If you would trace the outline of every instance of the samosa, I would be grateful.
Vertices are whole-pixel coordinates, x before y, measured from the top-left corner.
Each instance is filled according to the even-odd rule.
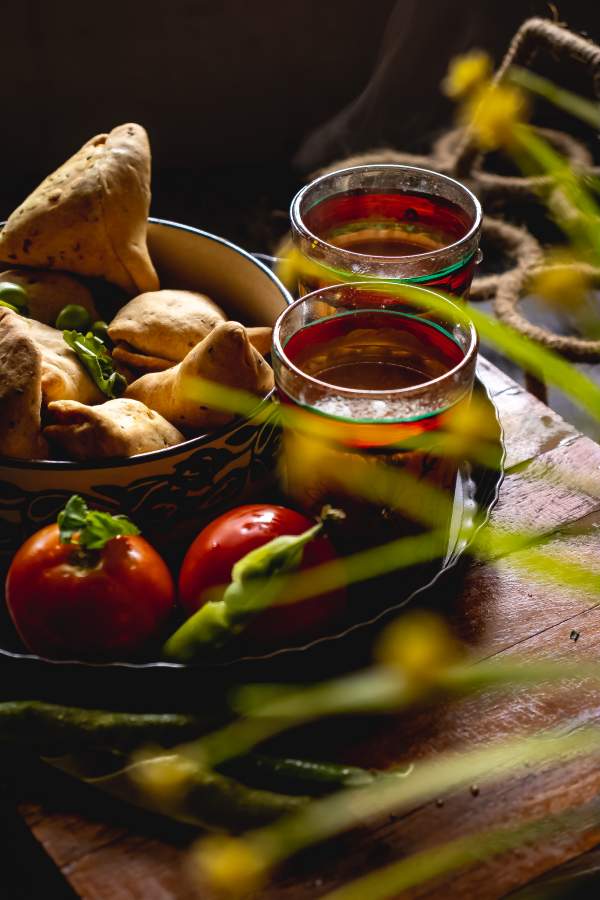
[[[96,406],[89,406],[73,401],[57,401],[49,404],[48,413],[53,422],[43,430],[47,438],[65,450],[70,458],[81,460],[128,457],[165,448],[183,441],[183,435],[160,415],[136,400],[117,398]]]
[[[22,319],[41,356],[41,380],[42,398],[45,404],[55,400],[75,400],[86,404],[101,403],[105,396],[96,385],[73,351],[69,347],[64,340],[63,332],[32,319]]]
[[[25,319],[7,308],[0,308],[0,454],[23,459],[42,459],[48,456],[48,448],[41,431],[41,391],[42,361],[41,354],[27,327]]]
[[[264,396],[273,386],[273,373],[271,368],[250,342],[247,331],[240,323],[230,321],[218,325],[176,365],[166,371],[146,374],[132,383],[126,390],[125,396],[142,401],[187,434],[217,427],[230,421],[233,417],[231,413],[220,410],[210,403],[210,390],[206,395],[207,403],[202,402],[202,385],[193,381],[198,378],[224,386]]]
[[[22,287],[27,293],[28,316],[47,325],[53,326],[61,310],[68,305],[77,305],[83,307],[89,314],[91,321],[97,321],[100,317],[89,289],[74,277],[61,272],[21,268],[23,269],[10,269],[0,273],[0,282],[8,282]]]
[[[101,277],[131,294],[159,289],[159,281],[147,250],[147,220],[150,202],[150,149],[146,132],[140,125],[129,123],[93,138],[52,174],[48,176],[10,217],[0,234],[0,259],[12,264],[48,269],[57,269],[87,276]]]
[[[111,322],[108,329],[109,336],[116,346],[113,352],[114,357],[126,363],[146,368],[141,357],[153,358],[166,363],[162,368],[166,368],[179,361],[217,325],[227,320],[224,312],[208,297],[200,293],[183,290],[164,289],[159,291],[142,293],[123,306]],[[119,342],[124,342],[126,346],[119,346]]]
[[[109,326],[109,335],[114,344],[113,357],[126,365],[145,371],[162,371],[179,362],[218,325],[226,321],[226,314],[210,298],[201,293],[184,290],[164,289],[159,291],[143,293],[133,299],[119,310]],[[269,353],[272,329],[267,327],[252,327],[247,329],[251,344],[262,353]]]

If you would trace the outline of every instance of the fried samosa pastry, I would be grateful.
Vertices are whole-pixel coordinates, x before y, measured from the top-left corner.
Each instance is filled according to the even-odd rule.
[[[133,299],[122,307],[109,325],[108,332],[113,343],[125,342],[138,353],[170,360],[172,364],[178,362],[216,326],[227,320],[224,312],[209,298],[203,294],[184,290],[162,289],[164,290],[143,293]]]
[[[69,458],[80,460],[126,457],[157,450],[182,442],[184,438],[180,432],[157,413],[134,399],[117,398],[96,406],[89,406],[73,401],[57,401],[49,404],[48,411],[53,423],[44,428],[44,435],[53,443],[65,450]]]
[[[150,148],[145,130],[137,124],[126,124],[93,138],[52,174],[48,176],[10,217],[0,234],[0,259],[12,264],[38,268],[64,270],[78,274],[103,278],[131,294],[159,289],[159,282],[147,249],[147,220],[150,202]]]
[[[41,393],[42,359],[38,348],[31,336],[23,318],[7,308],[0,310],[0,454],[23,459],[42,459],[48,457],[48,447],[41,431]]]
[[[210,298],[200,293],[183,290],[164,289],[160,291],[144,293],[133,299],[120,310],[109,325],[109,335],[114,344],[113,357],[125,364],[140,370],[155,372],[165,370],[181,360],[218,325],[226,321],[226,315]],[[262,354],[270,352],[271,328],[256,327],[247,329],[252,344]]]
[[[76,400],[85,404],[101,403],[104,398],[103,394],[83,367],[75,354],[65,342],[61,331],[31,319],[23,319],[31,337],[40,351],[42,371],[41,380],[42,397],[45,404],[57,400]]]
[[[60,311],[67,305],[78,305],[87,310],[93,322],[100,318],[89,289],[79,281],[65,273],[23,268],[24,269],[11,269],[0,273],[0,282],[7,282],[21,286],[26,291],[28,298],[28,316],[40,322],[53,326]]]
[[[264,396],[273,386],[273,373],[269,365],[254,348],[243,325],[230,321],[219,325],[187,354],[184,360],[166,371],[146,374],[131,384],[126,390],[125,395],[143,402],[186,433],[210,429],[231,421],[233,415],[203,404],[198,397],[198,385],[194,385],[194,378],[198,377],[214,383]]]

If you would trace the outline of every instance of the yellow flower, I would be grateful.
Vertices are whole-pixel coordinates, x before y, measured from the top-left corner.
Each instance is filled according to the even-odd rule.
[[[297,291],[299,278],[301,274],[303,257],[293,246],[290,240],[288,240],[277,249],[277,262],[275,266],[275,272],[277,276],[292,293],[295,297]]]
[[[531,291],[557,306],[569,307],[580,306],[586,298],[590,287],[589,280],[581,269],[572,263],[557,260],[537,272],[531,282]]]
[[[442,88],[445,94],[452,99],[463,99],[489,80],[493,70],[491,58],[485,51],[475,49],[466,54],[453,58],[450,62],[447,74],[442,83]]]
[[[516,87],[503,84],[494,84],[480,89],[469,96],[461,112],[461,120],[471,129],[475,141],[482,150],[489,151],[511,144],[514,138],[515,127],[524,120],[527,110],[527,106],[524,94]]]
[[[140,789],[153,797],[156,802],[171,804],[185,792],[196,771],[196,766],[193,762],[178,754],[169,753],[160,748],[147,748],[135,754],[133,758],[133,765],[130,771],[131,777],[134,782]]]
[[[497,424],[495,414],[490,412],[489,403],[477,394],[473,394],[469,402],[459,404],[448,421],[446,436],[447,443],[446,452],[453,456],[462,459],[466,454],[472,458],[479,458],[478,453],[485,453],[487,443],[496,440]]]
[[[266,882],[267,866],[255,847],[243,839],[222,835],[212,835],[198,841],[192,852],[190,871],[192,878],[203,892],[206,888],[217,896],[233,900],[247,896],[255,892]]]
[[[398,669],[409,681],[426,686],[436,679],[438,674],[461,658],[463,649],[441,617],[427,611],[418,611],[400,617],[385,629],[375,649],[377,661],[386,666]]]

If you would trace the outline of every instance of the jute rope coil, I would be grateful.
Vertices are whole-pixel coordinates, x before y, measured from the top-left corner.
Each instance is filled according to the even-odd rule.
[[[484,243],[492,247],[512,263],[511,269],[502,273],[483,276],[475,278],[471,287],[470,300],[477,302],[492,299],[496,296],[502,284],[508,281],[510,276],[525,274],[543,262],[543,251],[538,241],[524,228],[508,223],[503,220],[486,216],[483,220],[482,227],[482,236]]]
[[[586,68],[591,79],[595,95],[600,97],[600,47],[593,42],[570,31],[565,27],[554,22],[537,17],[533,17],[525,21],[513,38],[506,54],[494,76],[493,82],[497,84],[504,79],[510,67],[514,65],[529,66],[540,50],[547,50],[556,61],[565,58],[574,61]],[[481,168],[481,154],[469,131],[465,130],[461,144],[457,148],[454,161],[454,174],[459,178],[468,176],[474,169]],[[524,177],[523,182],[527,183],[530,179]]]
[[[513,202],[528,200],[545,203],[557,219],[575,227],[581,214],[549,176],[513,177],[485,169],[485,157],[476,146],[468,129],[454,128],[440,137],[427,155],[416,155],[389,148],[379,148],[339,160],[317,173],[322,174],[342,168],[377,163],[393,163],[428,168],[461,180],[478,195],[484,205],[505,209]],[[496,316],[520,332],[576,362],[600,362],[600,341],[560,335],[528,321],[517,308],[536,275],[567,266],[543,266],[543,252],[538,241],[527,229],[486,215],[483,220],[482,237],[512,263],[508,270],[500,274],[474,277],[470,299],[477,301],[493,299]],[[600,96],[600,46],[556,23],[539,18],[532,18],[524,22],[514,37],[493,81],[499,83],[512,65],[528,66],[540,50],[549,51],[555,59],[569,59],[584,67],[590,76],[596,96]],[[537,132],[581,174],[600,175],[600,169],[594,166],[591,154],[583,144],[564,132],[540,128]],[[572,266],[593,285],[600,285],[600,269],[581,264]]]
[[[557,265],[537,267],[528,270],[513,270],[499,283],[494,302],[494,310],[499,319],[533,340],[559,353],[571,361],[592,363],[600,361],[600,340],[593,340],[557,334],[542,326],[531,323],[518,309],[518,305],[527,294],[528,285],[540,275],[566,269],[570,271],[577,270],[591,285],[600,286],[600,269],[586,264]]]

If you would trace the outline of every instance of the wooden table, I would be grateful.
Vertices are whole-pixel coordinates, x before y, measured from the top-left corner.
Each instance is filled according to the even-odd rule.
[[[516,822],[548,812],[556,813],[591,801],[600,791],[600,765],[573,760],[561,766],[529,769],[492,787],[462,791],[344,838],[330,846],[313,850],[261,894],[266,900],[313,898],[383,863],[469,831]],[[502,373],[483,360],[480,373],[498,407],[506,435],[507,473],[493,517],[496,526],[529,527],[572,558],[600,570],[600,446],[582,435]],[[181,872],[186,840],[166,825],[158,835],[155,829],[135,829],[107,802],[101,813],[52,797],[44,803],[42,785],[33,800],[19,805],[19,813],[78,896],[91,900],[180,900],[191,897]],[[461,593],[453,602],[452,617],[459,633],[480,659],[521,654],[530,659],[597,659],[600,654],[600,598],[584,597],[570,589],[526,578],[519,572],[517,557],[508,555],[486,563],[471,563]],[[600,689],[585,682],[557,695],[551,690],[518,690],[510,695],[487,693],[371,725],[371,732],[362,732],[344,752],[346,761],[375,766],[414,761],[453,747],[474,747],[486,740],[570,722],[582,724],[600,717]],[[549,873],[561,872],[595,859],[592,849],[600,842],[600,827],[591,822],[512,851],[419,889],[410,896],[454,898],[498,898]],[[585,489],[566,484],[559,470],[585,475]],[[541,473],[554,477],[538,480]]]

